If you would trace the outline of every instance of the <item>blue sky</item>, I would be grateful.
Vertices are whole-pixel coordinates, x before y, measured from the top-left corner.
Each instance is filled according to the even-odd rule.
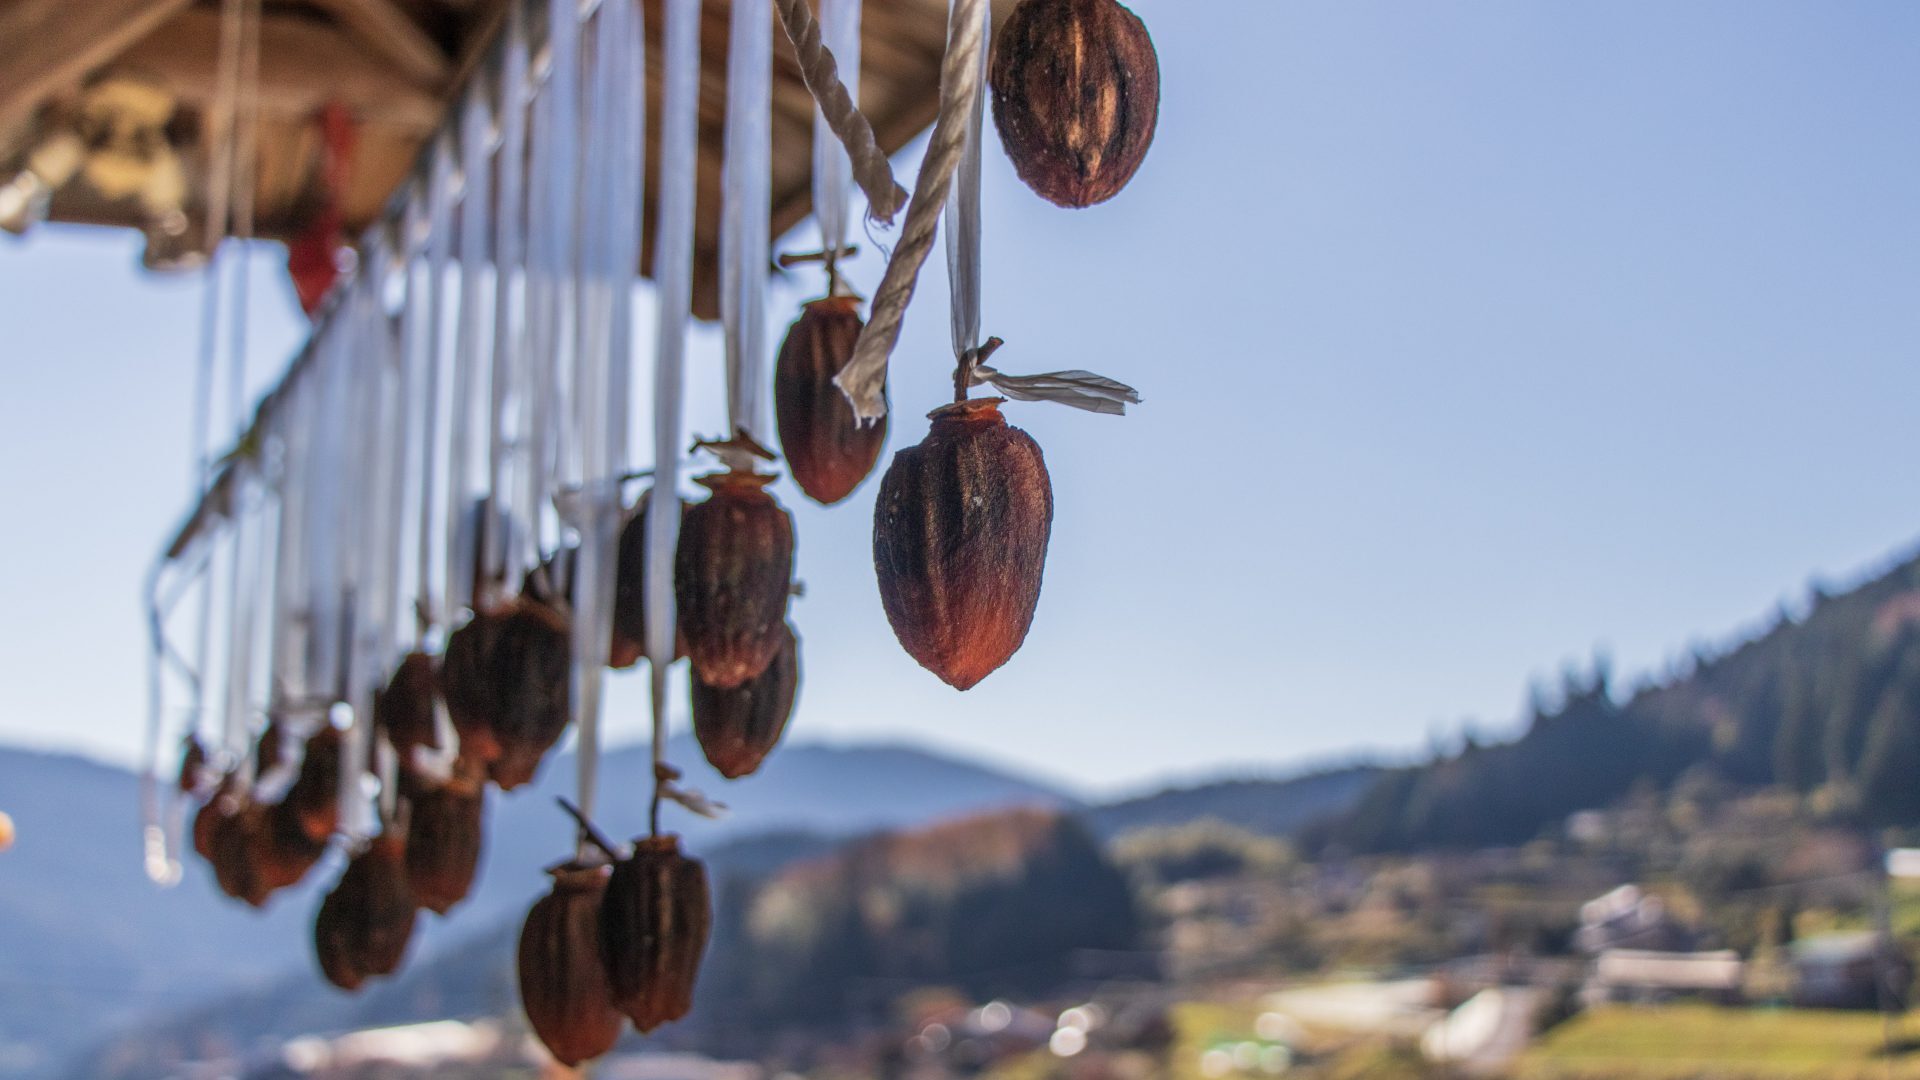
[[[915,740],[986,757],[1103,792],[1173,776],[1254,771],[1371,748],[1407,753],[1467,720],[1497,731],[1514,722],[1530,680],[1605,647],[1629,678],[1752,624],[1815,578],[1843,582],[1920,539],[1915,422],[1920,372],[1920,6],[1904,2],[1280,3],[1269,0],[1137,0],[1160,49],[1165,96],[1156,146],[1135,183],[1112,204],[1072,214],[1029,195],[996,150],[986,161],[986,329],[1010,342],[995,364],[1015,373],[1085,366],[1139,386],[1147,403],[1124,420],[1035,405],[1009,407],[1046,450],[1058,504],[1045,593],[1029,644],[1005,670],[961,696],[918,669],[894,644],[874,591],[869,544],[873,484],[832,512],[785,495],[798,516],[806,672],[795,738]],[[135,242],[110,233],[49,229],[0,247],[8,393],[0,396],[0,492],[14,525],[0,537],[7,683],[0,738],[132,760],[144,714],[139,582],[182,507],[199,282],[139,274]],[[950,375],[943,274],[934,265],[894,363],[895,447],[917,440]],[[259,260],[253,363],[264,380],[299,338],[294,308],[269,251]],[[690,420],[696,431],[720,428],[718,348],[706,334]],[[636,738],[644,728],[643,678],[616,679],[611,731]],[[773,294],[780,329],[817,282],[803,270]],[[870,255],[852,276],[870,291],[880,272]]]

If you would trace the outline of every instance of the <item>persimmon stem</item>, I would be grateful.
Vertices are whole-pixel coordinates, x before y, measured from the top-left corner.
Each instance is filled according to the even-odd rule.
[[[975,370],[1005,344],[1003,340],[994,335],[976,347],[968,350],[960,356],[955,373],[955,403],[965,401],[972,384],[972,377]]]
[[[564,797],[556,797],[556,802],[577,824],[583,837],[594,846],[598,848],[614,861],[619,862],[622,858],[613,844],[586,816],[577,806]]]

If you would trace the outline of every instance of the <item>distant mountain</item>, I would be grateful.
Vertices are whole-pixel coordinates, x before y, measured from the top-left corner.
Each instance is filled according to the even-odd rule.
[[[1805,616],[1781,613],[1765,631],[1718,654],[1696,653],[1688,669],[1617,699],[1603,664],[1590,674],[1570,674],[1556,700],[1535,703],[1525,734],[1513,742],[1467,748],[1427,764],[1384,772],[1350,811],[1314,830],[1315,843],[1363,852],[1520,843],[1559,826],[1572,811],[1608,805],[1633,791],[1664,792],[1684,776],[1736,788],[1777,787],[1812,796],[1822,815],[1862,826],[1920,826],[1920,575],[1920,559],[1910,558],[1838,596],[1817,592]]]
[[[1356,765],[1309,772],[1285,779],[1233,779],[1167,789],[1156,793],[1090,808],[1081,816],[1104,839],[1142,828],[1179,826],[1205,819],[1220,820],[1257,833],[1282,837],[1351,809],[1385,770],[1373,765]]]
[[[1126,877],[1113,865],[1081,822],[1056,810],[1027,808],[981,813],[917,829],[884,831],[849,840],[789,832],[732,840],[702,854],[714,887],[715,925],[691,1017],[647,1037],[648,1046],[751,1055],[778,1041],[787,1029],[814,1031],[888,1016],[896,988],[937,982],[983,995],[1043,991],[1094,971],[1110,976],[1122,962],[1140,975],[1141,923]],[[190,1009],[127,1032],[83,1058],[68,1075],[74,1080],[138,1080],[181,1073],[189,1062],[224,1059],[240,1063],[243,1074],[270,1075],[281,1045],[295,1035],[450,1018],[495,1017],[520,1022],[513,957],[522,917],[519,912],[355,996],[338,994],[306,975]]]
[[[371,981],[358,994],[343,994],[307,972],[286,975],[271,984],[217,997],[189,1008],[169,1010],[90,1049],[66,1073],[70,1080],[142,1080],[179,1074],[185,1062],[224,1058],[241,1063],[241,1075],[274,1075],[281,1048],[290,1037],[456,1018],[499,1017],[516,1024],[520,1017],[513,955],[525,912],[516,910],[477,930],[470,926],[454,943],[427,956],[414,955],[393,979]],[[722,904],[734,902],[733,893],[800,860],[829,856],[848,840],[798,832],[781,832],[729,840],[701,853]],[[655,1035],[651,1042],[687,1037],[683,1028]]]
[[[136,777],[129,772],[73,756],[0,749],[0,808],[15,818],[19,841],[0,858],[0,1080],[45,1076],[58,1060],[160,1010],[171,1012],[241,990],[265,990],[292,972],[311,972],[310,919],[336,868],[323,864],[301,886],[275,897],[265,912],[248,910],[218,895],[208,868],[190,856],[185,881],[173,890],[156,889],[141,871]],[[1073,800],[1046,786],[972,764],[905,747],[800,745],[782,749],[755,777],[729,784],[703,769],[698,748],[686,739],[672,744],[670,758],[690,768],[689,781],[730,806],[727,817],[712,822],[676,815],[692,849],[711,849],[731,838],[778,828],[836,836],[917,824],[992,807],[1020,805],[1068,806]],[[573,833],[551,798],[572,791],[573,760],[561,755],[547,762],[538,782],[522,793],[489,795],[488,846],[474,894],[446,920],[426,920],[416,958],[515,916],[545,887],[543,868],[564,853]],[[650,783],[650,751],[639,745],[606,753],[597,818],[615,836],[644,832]]]

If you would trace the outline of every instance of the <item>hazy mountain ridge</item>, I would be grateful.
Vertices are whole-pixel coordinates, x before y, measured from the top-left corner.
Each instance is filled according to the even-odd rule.
[[[146,879],[139,860],[138,779],[128,771],[74,755],[0,748],[0,807],[15,818],[19,840],[0,860],[0,1078],[44,1076],[57,1060],[154,1014],[180,1012],[243,989],[268,994],[291,974],[313,981],[309,921],[338,870],[324,863],[299,886],[274,897],[264,911],[249,910],[217,893],[209,868],[190,855],[181,885],[162,891]],[[1021,805],[1073,806],[1074,799],[1036,782],[900,745],[801,745],[784,748],[757,777],[729,784],[696,768],[689,781],[728,803],[731,812],[720,822],[681,816],[677,823],[695,850],[712,850],[731,838],[779,828],[841,837],[993,807]],[[573,759],[559,754],[545,765],[535,786],[513,795],[489,794],[487,847],[473,895],[446,919],[423,917],[414,947],[416,961],[515,918],[547,885],[542,869],[564,853],[573,832],[552,799],[573,790]],[[616,837],[644,832],[650,786],[620,778],[650,775],[650,749],[642,744],[607,751],[597,820]],[[701,757],[691,740],[675,740],[671,758],[693,766]]]
[[[1278,779],[1236,778],[1176,787],[1087,808],[1082,817],[1099,836],[1109,839],[1135,829],[1183,824],[1208,817],[1268,835],[1287,835],[1350,809],[1385,770],[1376,765],[1358,764],[1306,771]]]

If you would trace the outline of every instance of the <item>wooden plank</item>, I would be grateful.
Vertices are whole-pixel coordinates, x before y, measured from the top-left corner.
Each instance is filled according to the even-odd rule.
[[[191,0],[90,0],[84,4],[68,0],[9,0],[0,7],[0,133],[26,121],[46,99],[79,83],[92,72],[191,4]]]
[[[264,111],[307,116],[331,101],[339,101],[363,120],[422,133],[434,131],[441,117],[442,105],[438,93],[398,74],[388,62],[367,52],[333,26],[298,17],[276,15],[264,19],[261,26],[261,57],[258,99]],[[209,104],[217,92],[219,16],[214,10],[194,9],[182,13],[123,53],[116,66],[145,71],[161,79],[187,102]]]
[[[317,7],[328,13],[361,44],[385,56],[396,65],[402,74],[427,87],[441,88],[451,74],[451,63],[445,52],[414,20],[386,0],[309,0]]]

